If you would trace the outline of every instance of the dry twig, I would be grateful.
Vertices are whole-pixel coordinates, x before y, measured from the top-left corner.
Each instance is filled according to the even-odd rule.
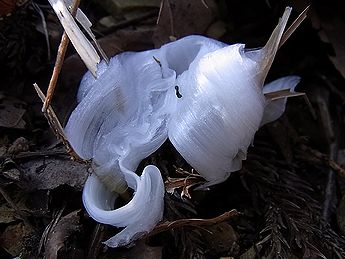
[[[300,148],[303,151],[313,156],[311,158],[309,155],[309,161],[310,160],[314,161],[313,162],[317,161],[322,162],[328,166],[341,176],[344,177],[345,177],[345,169],[341,167],[338,163],[331,159],[330,158],[329,156],[320,152],[305,145],[301,145]],[[307,159],[308,160],[305,156],[302,156],[303,159]]]
[[[307,6],[302,12],[291,25],[284,33],[281,39],[279,46],[279,48],[285,43],[294,32],[297,29],[307,16],[307,12],[308,12],[310,6]]]
[[[44,114],[47,110],[51,102],[55,89],[58,77],[61,70],[64,58],[66,53],[67,47],[69,43],[69,39],[66,32],[64,31],[58,50],[58,51],[55,64],[50,82],[47,91],[47,95],[44,101],[42,112],[43,110]],[[80,2],[80,0],[75,0],[72,5],[71,8],[71,13],[74,17],[75,15],[77,10]]]
[[[73,149],[66,137],[62,126],[54,111],[50,105],[47,109],[44,113],[43,111],[44,115],[45,116],[57,139],[61,140],[67,150],[67,153],[75,160],[82,163],[88,163],[88,162],[82,159]],[[35,82],[34,87],[37,93],[42,101],[43,103],[46,98],[36,83]]]
[[[172,221],[174,222],[167,221],[156,226],[147,236],[151,236],[171,229],[188,226],[196,227],[199,226],[206,226],[216,224],[230,219],[236,216],[240,215],[240,214],[237,210],[233,209],[233,210],[226,212],[221,215],[214,218],[208,219],[183,219]]]

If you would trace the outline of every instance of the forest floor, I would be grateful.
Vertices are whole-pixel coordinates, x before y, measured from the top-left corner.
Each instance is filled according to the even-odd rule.
[[[89,173],[86,166],[70,159],[63,145],[54,135],[41,111],[42,103],[33,88],[35,82],[46,92],[63,30],[46,0],[27,1],[0,1],[0,188],[0,258],[131,258],[345,258],[345,82],[345,5],[340,1],[314,1],[309,10],[308,17],[279,51],[267,79],[268,82],[285,75],[299,75],[302,79],[296,91],[306,93],[306,97],[290,98],[284,115],[277,121],[264,126],[257,133],[242,170],[233,173],[227,181],[204,191],[182,188],[172,188],[165,195],[164,221],[174,222],[183,219],[204,219],[204,224],[182,223],[136,242],[131,247],[112,249],[101,243],[119,231],[115,227],[99,224],[89,217],[83,207],[81,196],[83,185]],[[292,21],[308,5],[309,1],[286,1],[164,0],[160,13],[160,0],[86,1],[81,2],[81,8],[94,24],[93,29],[108,57],[127,50],[136,51],[158,47],[172,39],[194,34],[201,34],[228,43],[244,43],[250,48],[263,46],[286,6],[293,6]],[[73,48],[69,45],[52,104],[63,126],[76,104],[75,97],[80,80],[86,69]],[[166,175],[181,179],[193,171],[168,141],[156,152],[141,163],[141,168],[148,163],[157,165]]]

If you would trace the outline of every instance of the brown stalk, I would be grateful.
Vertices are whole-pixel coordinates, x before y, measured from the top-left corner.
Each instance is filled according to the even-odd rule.
[[[174,221],[167,221],[160,224],[155,227],[147,236],[151,236],[171,229],[188,226],[196,227],[201,226],[206,226],[216,224],[230,219],[241,214],[236,210],[234,209],[232,210],[224,213],[214,218],[208,219],[182,219]]]
[[[310,6],[307,6],[302,12],[291,25],[284,33],[281,38],[280,43],[278,48],[280,48],[290,37],[294,32],[297,29],[307,16],[307,12],[308,12]]]
[[[61,70],[64,58],[66,53],[67,47],[69,43],[69,39],[66,32],[64,31],[58,50],[57,56],[52,75],[47,91],[47,95],[44,101],[43,107],[42,110],[45,114],[51,102],[56,86],[57,80]],[[71,7],[71,12],[72,16],[75,16],[77,10],[80,3],[80,0],[74,0]]]
[[[88,163],[88,161],[84,160],[75,152],[67,139],[62,126],[52,107],[48,106],[47,110],[43,113],[46,118],[47,119],[49,124],[53,131],[53,132],[57,139],[61,140],[63,144],[66,148],[67,149],[67,153],[75,160],[82,163]],[[37,93],[42,101],[43,103],[46,98],[45,96],[36,83],[35,82],[34,87]]]

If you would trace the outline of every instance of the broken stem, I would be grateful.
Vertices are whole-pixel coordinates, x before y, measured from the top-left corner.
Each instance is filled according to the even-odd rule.
[[[171,222],[172,221],[167,221],[160,224],[155,227],[147,236],[151,236],[168,230],[180,227],[189,226],[195,227],[200,226],[206,226],[216,224],[230,219],[241,214],[235,209],[232,210],[227,212],[226,212],[221,215],[214,218],[208,219],[182,219]]]
[[[300,25],[305,19],[307,17],[307,13],[309,9],[310,6],[307,6],[291,25],[283,34],[279,44],[279,48],[287,41],[294,32]]]
[[[66,32],[64,30],[58,50],[57,56],[52,75],[47,91],[47,95],[44,101],[42,112],[46,112],[51,102],[56,86],[57,80],[61,70],[64,58],[66,53],[67,47],[69,43],[69,39]],[[77,10],[80,2],[80,0],[74,0],[72,6],[70,7],[72,16],[75,16]]]
[[[307,153],[312,155],[314,159],[313,162],[316,158],[317,161],[321,161],[327,165],[341,176],[344,177],[345,177],[345,169],[340,166],[336,161],[332,160],[329,156],[311,148],[305,145],[301,145],[300,147],[303,152]],[[305,158],[304,156],[301,158]]]
[[[44,112],[43,113],[46,118],[47,119],[49,124],[53,131],[53,132],[57,139],[61,140],[67,150],[67,153],[75,160],[82,163],[87,163],[89,162],[83,159],[74,151],[65,134],[62,126],[54,111],[51,106],[48,106],[46,111]],[[38,95],[42,101],[43,103],[46,98],[45,96],[36,83],[33,83],[34,87]]]

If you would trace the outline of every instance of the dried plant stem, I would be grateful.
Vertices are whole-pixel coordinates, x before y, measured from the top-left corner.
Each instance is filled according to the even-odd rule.
[[[162,0],[161,3],[159,12],[156,24],[158,24],[161,18],[161,17],[165,4],[167,7],[170,23],[170,31],[171,35],[169,35],[174,37],[174,34],[175,36],[173,13],[172,15],[171,5],[169,0]]]
[[[290,37],[294,32],[297,29],[307,16],[307,12],[308,12],[310,6],[307,6],[302,12],[296,19],[292,24],[284,33],[282,37],[278,48],[280,48]]]
[[[174,221],[173,222],[167,221],[156,226],[147,236],[151,236],[168,230],[180,227],[189,226],[195,227],[200,226],[206,226],[216,224],[230,219],[240,214],[237,210],[233,209],[233,210],[226,212],[221,215],[214,218],[208,219],[182,219]]]
[[[103,246],[102,241],[105,239],[106,231],[107,226],[102,224],[97,223],[94,229],[89,246],[89,247],[86,259],[90,259],[99,258],[99,254],[102,250]]]
[[[58,139],[62,141],[67,150],[67,153],[75,160],[82,163],[87,163],[89,162],[85,160],[79,157],[79,156],[73,149],[66,137],[62,126],[54,111],[51,106],[48,106],[47,110],[43,113],[46,118],[47,118],[49,124],[53,131],[53,132],[57,138]],[[36,83],[35,82],[34,87],[37,93],[42,101],[43,103],[46,98],[45,96]]]
[[[41,157],[54,157],[58,156],[63,158],[67,158],[68,154],[67,156],[66,151],[62,150],[41,151],[29,152],[22,152],[18,154],[14,155],[10,155],[0,156],[0,159],[10,158],[17,161],[18,160],[28,160]]]
[[[325,221],[328,222],[330,221],[331,212],[334,211],[331,209],[334,209],[332,205],[334,205],[334,201],[336,197],[336,176],[335,171],[331,168],[330,167],[328,174],[328,179],[327,184],[325,190],[323,207],[322,216]],[[330,146],[330,152],[329,156],[332,161],[336,161],[338,154],[338,152],[337,143],[331,143]]]
[[[46,112],[51,102],[56,86],[57,80],[61,70],[64,58],[66,53],[67,47],[69,43],[69,39],[66,32],[64,31],[58,50],[57,56],[52,75],[47,91],[47,95],[44,101],[42,112]],[[71,8],[71,13],[74,17],[80,3],[80,0],[75,0],[72,5]]]
[[[66,203],[65,201],[62,207],[62,208],[54,212],[53,217],[49,224],[46,227],[42,234],[39,244],[37,255],[40,255],[43,247],[46,243],[48,238],[48,236],[52,229],[54,229],[57,224],[61,218],[62,216],[62,214],[66,207]]]
[[[301,145],[300,147],[302,151],[312,156],[309,160],[315,160],[320,161],[326,164],[327,165],[342,177],[345,177],[345,169],[340,166],[337,162],[331,159],[330,158],[329,156],[311,148],[305,145]],[[302,157],[305,158],[305,156]]]

